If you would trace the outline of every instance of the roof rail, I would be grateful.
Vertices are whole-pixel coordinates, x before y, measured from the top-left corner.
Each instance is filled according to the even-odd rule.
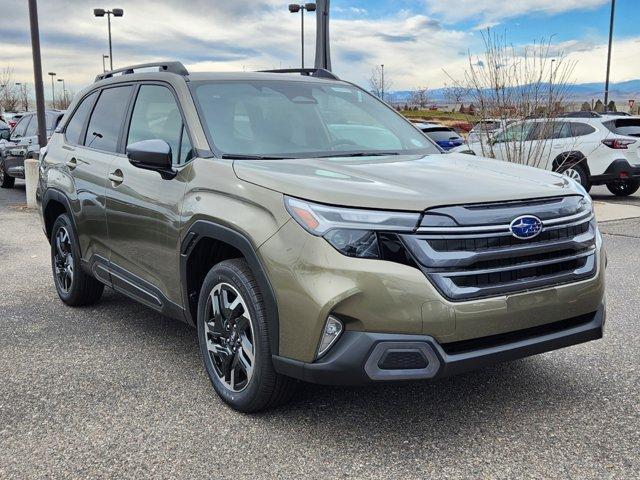
[[[557,117],[561,118],[600,118],[601,114],[598,113],[593,111],[577,111],[575,112],[570,112],[562,114]]]
[[[133,65],[110,71],[105,72],[96,76],[95,82],[108,78],[110,78],[119,73],[123,75],[132,74],[137,70],[145,68],[149,68],[158,67],[158,72],[167,72],[185,76],[189,75],[188,71],[182,63],[177,61],[171,61],[167,62],[154,62],[150,63]]]
[[[285,69],[265,70],[259,71],[262,73],[298,73],[304,76],[310,76],[319,78],[323,78],[335,80],[341,80],[336,75],[328,70],[320,68],[319,69],[313,68],[301,68],[299,69]]]

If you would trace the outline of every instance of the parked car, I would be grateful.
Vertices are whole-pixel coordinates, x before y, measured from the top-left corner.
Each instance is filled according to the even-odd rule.
[[[432,379],[600,338],[605,320],[604,289],[605,256],[590,197],[579,184],[565,176],[523,166],[443,152],[398,113],[362,89],[324,70],[257,73],[189,73],[181,63],[169,62],[150,73],[148,64],[105,73],[75,98],[66,117],[51,138],[41,162],[40,181],[36,194],[45,233],[50,242],[53,279],[59,298],[69,306],[95,304],[107,285],[158,312],[195,325],[206,371],[218,396],[234,408],[249,413],[280,404],[293,393],[296,379],[324,384],[354,385]]]
[[[446,151],[461,145],[464,143],[464,139],[453,129],[445,126],[433,123],[413,123],[418,128],[437,144]]]
[[[580,116],[566,116],[552,120],[544,118],[526,120],[512,124],[493,136],[490,147],[480,142],[471,142],[456,149],[461,152],[473,153],[477,155],[487,154],[490,149],[498,160],[508,160],[514,156],[514,151],[520,151],[523,157],[528,154],[535,157],[536,167],[563,173],[577,181],[589,192],[592,185],[606,185],[610,192],[618,196],[627,196],[636,192],[640,187],[640,117],[610,115]]]
[[[12,131],[8,140],[4,145],[0,145],[0,188],[13,188],[16,178],[24,178],[24,160],[27,158],[38,158],[40,148],[38,138],[38,122],[36,112],[29,112],[22,116]],[[50,137],[56,127],[64,114],[64,111],[56,110],[47,110],[45,113],[47,132],[47,137]]]
[[[8,124],[3,121],[0,120],[0,141],[3,140],[9,140],[12,126],[11,128],[9,124]]]
[[[477,122],[469,132],[468,139],[469,142],[479,142],[488,140],[495,132],[502,130],[515,121],[512,119],[484,119]]]

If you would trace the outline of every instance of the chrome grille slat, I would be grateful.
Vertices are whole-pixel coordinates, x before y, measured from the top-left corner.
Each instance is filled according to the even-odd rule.
[[[529,213],[526,202],[482,206],[455,206],[432,209],[426,213],[431,213],[430,225],[438,225],[448,218],[459,226],[425,226],[426,219],[414,234],[404,234],[400,235],[407,248],[425,274],[444,295],[454,301],[459,301],[514,293],[578,281],[595,275],[597,229],[593,213],[585,208],[580,196],[559,198],[549,202],[536,201],[534,207],[544,214],[542,230],[538,236],[528,240],[524,240],[514,237],[507,222]]]

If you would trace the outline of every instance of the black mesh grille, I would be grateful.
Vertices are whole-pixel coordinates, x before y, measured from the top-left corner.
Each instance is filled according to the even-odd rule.
[[[378,364],[378,368],[385,370],[400,370],[423,369],[428,366],[428,361],[420,351],[414,350],[389,350],[380,360]]]

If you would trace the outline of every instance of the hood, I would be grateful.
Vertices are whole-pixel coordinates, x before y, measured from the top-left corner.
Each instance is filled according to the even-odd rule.
[[[422,156],[399,156],[344,158],[269,160],[235,160],[234,165],[235,174],[242,180],[292,196],[321,203],[345,206],[408,211],[420,211],[435,206],[539,198],[576,193],[576,189],[566,177],[543,170],[470,155],[453,153]]]

